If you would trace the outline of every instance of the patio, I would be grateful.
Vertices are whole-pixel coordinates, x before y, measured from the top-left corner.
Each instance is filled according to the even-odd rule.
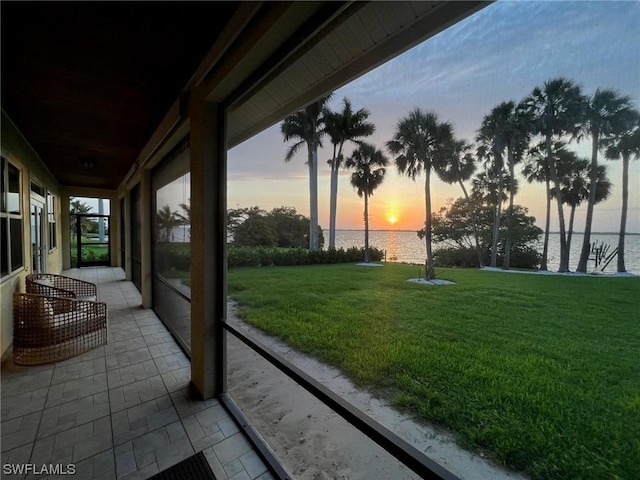
[[[75,464],[77,479],[146,479],[202,450],[217,479],[269,479],[273,478],[219,401],[215,399],[200,401],[190,387],[190,362],[152,310],[141,308],[141,296],[133,283],[126,281],[124,271],[119,268],[69,269],[62,274],[97,283],[100,301],[107,302],[109,315],[108,344],[66,361],[55,364],[28,368],[15,366],[9,358],[2,366],[2,465],[34,464],[39,469],[42,465]],[[25,475],[2,475],[8,478],[33,478]]]
[[[226,269],[227,151],[324,95],[486,6],[489,2],[435,2],[162,2],[121,3],[2,2],[2,142],[2,271],[0,275],[0,347],[5,359],[13,346],[12,294],[24,291],[25,277],[31,273],[64,273],[99,283],[100,299],[109,305],[109,343],[84,355],[53,365],[28,368],[2,365],[2,461],[7,464],[74,463],[81,478],[146,478],[200,451],[205,452],[218,478],[272,478],[223,406],[233,412],[233,419],[244,418],[241,409],[234,411],[232,394],[244,384],[227,377],[226,335],[247,343],[226,322]],[[191,364],[151,308],[160,312],[165,295],[157,290],[154,251],[158,192],[188,174],[183,202],[190,201],[191,285],[189,325],[191,336]],[[109,201],[110,268],[71,270],[71,203],[76,197]],[[396,437],[365,421],[358,428],[415,470],[451,478]],[[266,446],[254,441],[276,477],[290,478]],[[265,351],[261,360],[281,366],[272,354]],[[298,375],[311,390],[317,389],[312,379]],[[246,360],[234,346],[230,358]],[[185,309],[180,307],[166,317],[176,319]],[[351,422],[361,414],[347,408]],[[252,435],[252,424],[239,423]]]

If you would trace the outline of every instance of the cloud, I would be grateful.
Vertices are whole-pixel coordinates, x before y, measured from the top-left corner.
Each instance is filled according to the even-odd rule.
[[[415,107],[436,111],[440,119],[453,122],[456,136],[473,140],[484,116],[498,103],[508,100],[519,101],[536,86],[551,78],[562,76],[575,79],[589,95],[598,87],[615,88],[628,95],[640,106],[640,1],[557,1],[501,1],[493,4],[336,91],[331,104],[335,109],[346,95],[356,109],[366,107],[371,111],[370,120],[376,124],[376,133],[367,140],[381,148],[391,137],[398,120]],[[308,174],[305,148],[289,163],[283,162],[288,147],[282,140],[278,125],[275,125],[229,152],[229,184],[239,180],[246,192],[235,191],[237,196],[246,195],[248,206],[257,183],[261,183],[260,198],[269,198],[268,185],[274,202],[285,196],[283,179],[291,179],[300,193],[299,210],[308,204],[308,195],[303,188]],[[405,178],[382,187],[376,194],[381,203],[415,185]],[[330,148],[325,148],[319,154],[321,178],[326,179],[328,168],[324,162],[330,155]],[[610,200],[596,208],[619,208],[619,195],[616,189]],[[458,194],[444,189],[436,183],[436,193],[442,198]],[[610,164],[612,182],[618,183],[618,164]],[[340,196],[353,195],[343,176]],[[640,230],[640,218],[630,216],[635,231]],[[635,196],[630,205],[637,213],[640,200]],[[329,199],[320,186],[321,204]],[[543,211],[536,205],[528,205],[533,211]],[[584,142],[574,148],[584,150]],[[529,198],[542,197],[540,191]],[[293,197],[287,194],[286,201],[293,201]]]

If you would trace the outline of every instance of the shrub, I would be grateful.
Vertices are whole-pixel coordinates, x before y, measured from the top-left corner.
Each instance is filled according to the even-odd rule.
[[[228,268],[248,266],[282,266],[339,263],[349,263],[362,261],[364,257],[364,248],[317,250],[312,251],[301,248],[286,249],[273,247],[240,247],[233,245],[228,246]],[[372,261],[380,261],[383,257],[383,251],[375,248],[370,248],[371,257]]]
[[[520,248],[512,250],[510,258],[510,267],[515,268],[520,268],[535,269],[539,268],[542,256],[536,249],[528,247],[520,247]],[[499,256],[499,262],[502,262],[502,257]],[[498,263],[500,266],[502,263]]]
[[[154,255],[155,259],[155,266],[158,272],[163,274],[172,270],[189,271],[191,267],[191,249],[189,243],[173,243],[167,242],[165,243],[158,243],[156,246],[156,250]]]
[[[456,267],[469,267],[473,268],[478,267],[476,254],[474,248],[452,247],[445,247],[434,250],[434,255],[437,266]],[[516,248],[512,249],[510,260],[510,268],[517,268],[536,269],[540,266],[541,257],[540,253],[533,248],[526,246],[519,246]],[[502,252],[499,252],[496,264],[498,266],[502,266],[504,257]],[[485,259],[489,257],[489,252],[484,252]]]
[[[434,255],[435,261],[437,266],[460,267],[478,267],[478,262],[476,253],[474,248],[450,247],[445,247],[434,250]]]

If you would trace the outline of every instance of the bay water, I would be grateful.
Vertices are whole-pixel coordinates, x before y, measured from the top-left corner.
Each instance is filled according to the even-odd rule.
[[[415,231],[397,231],[389,230],[383,231],[378,230],[369,232],[370,245],[386,252],[386,261],[419,264],[424,264],[426,256],[426,246],[424,240],[420,240]],[[640,274],[640,234],[627,234],[625,240],[625,265],[628,272]],[[358,230],[336,230],[336,248],[364,247],[364,231]],[[557,270],[559,265],[560,251],[560,237],[558,233],[550,233],[549,238],[548,267],[550,271]],[[582,233],[573,233],[569,268],[574,272],[578,262],[583,239]],[[613,251],[618,245],[618,234],[592,233],[591,242],[596,242],[610,246],[609,252]],[[617,258],[614,258],[604,271],[606,273],[615,273],[617,268]],[[542,253],[542,235],[537,249]],[[589,262],[589,270],[594,270],[594,262]],[[434,243],[434,249],[441,245]]]

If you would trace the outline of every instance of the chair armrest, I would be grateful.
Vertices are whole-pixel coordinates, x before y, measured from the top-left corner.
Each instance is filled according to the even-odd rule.
[[[75,293],[76,297],[97,297],[97,286],[93,283],[66,276],[58,275],[48,274],[56,287],[71,291]]]
[[[36,293],[36,294],[61,296],[67,298],[75,298],[80,297],[97,299],[97,287],[94,283],[66,276],[46,273],[40,274],[31,274],[26,277],[26,291],[29,293]],[[73,295],[66,294],[62,291],[72,292]]]

